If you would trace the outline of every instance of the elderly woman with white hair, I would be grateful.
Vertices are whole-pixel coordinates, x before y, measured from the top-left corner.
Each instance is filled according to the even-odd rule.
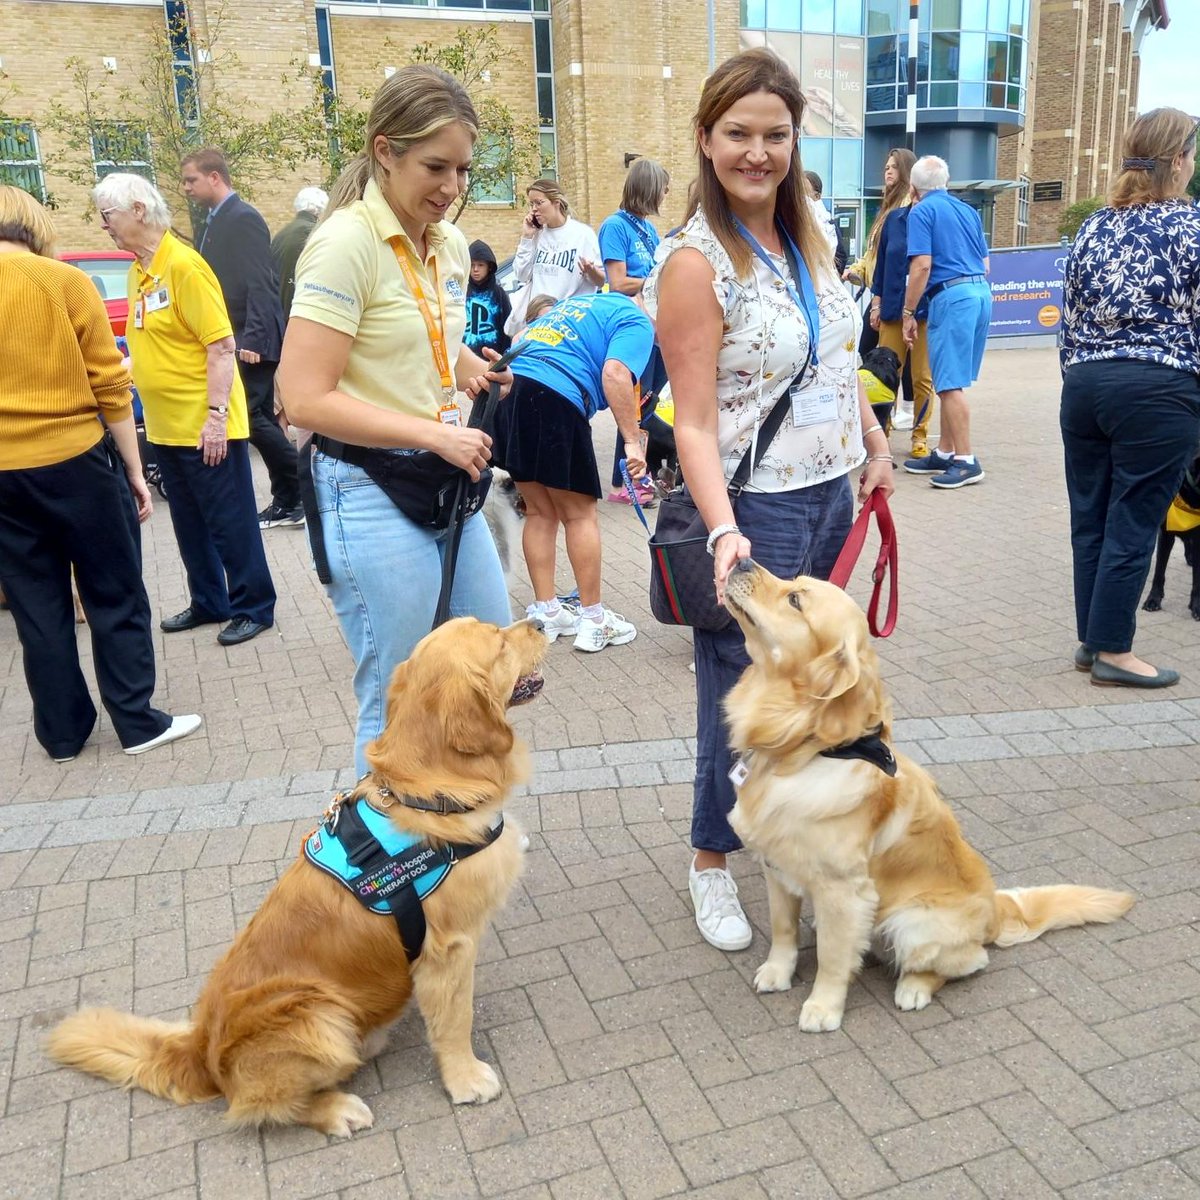
[[[212,623],[224,624],[216,640],[226,646],[246,641],[272,626],[276,596],[262,545],[248,453],[249,424],[244,389],[234,365],[235,341],[220,287],[208,263],[169,230],[170,212],[159,190],[140,176],[118,173],[104,177],[92,192],[102,223],[118,247],[136,256],[129,273],[130,318],[127,330],[133,377],[143,403],[147,441],[155,447],[190,594],[187,608],[160,623],[164,632],[181,632]]]

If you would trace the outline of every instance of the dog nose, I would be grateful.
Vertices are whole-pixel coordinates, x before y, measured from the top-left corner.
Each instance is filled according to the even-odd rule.
[[[732,569],[735,572],[748,572],[756,570],[758,566],[756,562],[751,558],[748,558],[737,561]]]

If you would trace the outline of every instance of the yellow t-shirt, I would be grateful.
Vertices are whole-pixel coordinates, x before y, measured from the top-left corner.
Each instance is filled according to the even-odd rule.
[[[459,356],[465,325],[465,297],[471,262],[467,240],[458,228],[445,221],[426,227],[427,259],[416,265],[415,248],[373,179],[366,186],[364,197],[331,214],[311,235],[297,265],[295,295],[290,314],[337,330],[353,337],[347,364],[337,389],[377,407],[436,420],[443,393],[426,324],[395,256],[406,245],[435,322],[439,322],[438,283],[451,373]]]
[[[233,334],[219,283],[205,259],[167,232],[146,271],[135,259],[129,270],[130,313],[126,331],[134,382],[142,399],[147,439],[153,444],[195,447],[208,414],[207,346]],[[235,367],[226,424],[228,439],[247,439],[249,428],[244,388]]]

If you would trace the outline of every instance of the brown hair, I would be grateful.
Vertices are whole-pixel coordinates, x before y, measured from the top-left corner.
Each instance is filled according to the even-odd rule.
[[[342,172],[332,188],[323,219],[327,219],[336,210],[362,198],[367,182],[381,170],[374,151],[374,140],[381,135],[386,136],[393,156],[400,157],[447,126],[458,123],[467,128],[474,143],[478,133],[479,121],[470,97],[459,81],[441,69],[427,64],[409,64],[396,71],[376,92],[369,110],[362,149]]]
[[[530,184],[525,190],[525,195],[534,190],[541,192],[552,203],[556,205],[564,216],[569,215],[569,204],[558,182],[552,179],[541,178]]]
[[[52,257],[56,235],[53,224],[45,208],[32,195],[21,189],[7,185],[0,185],[0,239],[24,244],[35,254],[45,257]]]
[[[1198,122],[1180,109],[1164,107],[1155,109],[1138,117],[1126,132],[1123,142],[1123,165],[1110,190],[1109,204],[1115,208],[1160,201],[1179,194],[1178,180],[1175,175],[1174,158],[1195,148]]]
[[[669,184],[669,173],[658,161],[646,158],[637,158],[630,167],[623,187],[620,208],[635,216],[644,217],[657,214]]]
[[[910,193],[910,177],[912,167],[916,161],[916,156],[910,149],[900,147],[890,149],[885,160],[885,170],[888,160],[894,161],[897,171],[897,180],[885,188],[880,208],[870,228],[867,239],[867,252],[877,249],[884,223],[891,212],[907,203]]]
[[[212,147],[207,147],[190,154],[181,160],[181,168],[191,164],[202,174],[207,175],[216,172],[226,185],[232,187],[231,176],[225,154],[219,149]]]
[[[778,55],[766,48],[755,48],[726,59],[705,81],[693,125],[700,173],[691,185],[686,221],[701,209],[716,237],[725,248],[739,276],[745,277],[751,270],[752,252],[738,230],[724,191],[709,158],[703,152],[701,135],[710,136],[717,121],[733,104],[754,93],[763,92],[780,97],[788,109],[794,134],[799,134],[805,103],[797,77]],[[814,280],[819,269],[832,270],[832,252],[807,202],[798,138],[793,144],[788,174],[778,187],[775,207],[776,219],[793,238]]]
[[[533,321],[548,311],[558,303],[558,299],[549,294],[541,293],[531,297],[526,308],[526,323]]]

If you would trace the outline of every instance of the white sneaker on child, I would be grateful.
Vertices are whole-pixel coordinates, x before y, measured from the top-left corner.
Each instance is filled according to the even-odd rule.
[[[728,869],[712,868],[696,871],[694,857],[689,870],[689,889],[695,910],[697,926],[705,940],[718,949],[729,951],[745,949],[752,941],[752,930],[738,899],[738,889]]]
[[[575,634],[579,628],[580,618],[578,611],[560,605],[558,612],[551,616],[539,611],[536,604],[527,607],[527,617],[539,619],[543,625],[543,632],[551,644],[561,636],[570,636]]]
[[[633,624],[627,621],[623,617],[605,608],[600,622],[581,614],[578,619],[578,631],[574,641],[574,647],[578,650],[589,652],[599,651],[610,645],[624,645],[635,639],[637,632]]]

